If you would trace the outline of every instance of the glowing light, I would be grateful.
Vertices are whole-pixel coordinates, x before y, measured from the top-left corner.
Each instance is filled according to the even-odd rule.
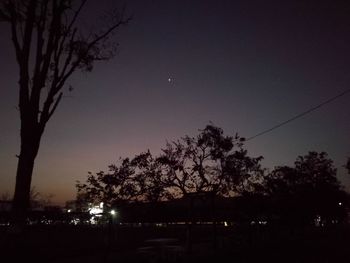
[[[339,202],[338,205],[341,206],[342,206],[342,202]]]
[[[92,207],[89,211],[90,214],[94,215],[103,213],[103,209],[102,209],[98,207]]]
[[[110,213],[113,217],[114,216],[116,215],[116,211],[115,210],[111,210]]]
[[[70,213],[71,211],[71,209],[68,209],[67,212]]]
[[[103,209],[104,203],[102,201],[99,205],[99,208]]]
[[[75,218],[71,220],[71,224],[77,225],[80,221],[79,218]]]
[[[228,224],[225,220],[224,222],[224,226],[227,227],[228,225]]]

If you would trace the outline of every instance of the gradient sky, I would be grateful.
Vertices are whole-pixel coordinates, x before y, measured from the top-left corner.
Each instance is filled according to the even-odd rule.
[[[117,161],[119,157],[130,157],[148,149],[157,155],[167,140],[173,140],[185,135],[194,135],[210,121],[222,128],[226,134],[238,133],[244,137],[250,137],[316,105],[350,88],[350,4],[339,4],[330,0],[328,4],[321,4],[317,1],[305,3],[294,1],[202,1],[127,0],[127,8],[134,17],[131,23],[122,29],[114,37],[120,44],[118,55],[108,63],[96,63],[93,73],[76,73],[69,82],[75,90],[62,101],[56,113],[47,125],[35,165],[32,183],[40,193],[54,195],[53,202],[60,204],[75,197],[75,180],[84,181],[88,171],[106,170],[108,165]],[[350,177],[342,167],[350,153],[350,93],[315,111],[278,129],[247,142],[246,147],[252,156],[264,155],[263,165],[269,169],[277,165],[292,165],[297,156],[306,154],[309,150],[326,151],[336,164],[340,181],[350,190]],[[0,193],[13,193],[17,160],[15,155],[19,153],[19,117],[16,109],[18,72],[6,24],[0,24],[0,81]],[[84,12],[85,24],[97,23],[95,19],[111,8],[116,1],[93,1]]]

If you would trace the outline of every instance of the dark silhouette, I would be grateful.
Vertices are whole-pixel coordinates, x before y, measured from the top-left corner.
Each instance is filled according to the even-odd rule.
[[[103,202],[108,205],[124,204],[128,202],[156,202],[161,200],[168,199],[169,194],[162,181],[162,176],[160,164],[156,160],[149,151],[136,156],[131,160],[128,158],[120,159],[120,165],[110,165],[108,173],[102,171],[95,174],[89,172],[86,183],[77,182],[76,186],[78,191],[78,197],[80,200],[95,203]]]
[[[225,196],[229,196],[235,193],[241,193],[254,190],[254,183],[261,176],[263,171],[260,166],[261,157],[254,158],[248,156],[247,151],[243,149],[243,144],[245,139],[237,135],[231,136],[225,136],[222,129],[213,125],[208,125],[195,137],[186,136],[174,142],[167,144],[159,158],[158,158],[163,167],[165,185],[171,188],[175,197],[180,197],[188,193],[199,192],[213,192]]]
[[[112,190],[115,182],[127,182],[115,194],[120,197],[104,207],[104,211],[96,225],[90,225],[91,214],[86,210],[78,212],[78,208],[69,212],[51,210],[41,211],[32,211],[29,218],[32,224],[28,228],[32,233],[19,244],[23,249],[27,249],[30,256],[35,257],[39,242],[42,248],[42,258],[48,263],[54,254],[56,259],[73,258],[82,263],[85,259],[108,262],[116,261],[127,262],[138,262],[145,247],[141,245],[144,240],[164,238],[179,240],[182,248],[187,248],[187,253],[183,253],[182,262],[223,262],[229,258],[241,262],[253,262],[259,261],[278,262],[282,259],[287,262],[348,262],[350,257],[345,245],[349,242],[349,225],[345,222],[348,197],[336,177],[336,170],[331,159],[324,153],[311,152],[307,155],[298,157],[293,167],[284,166],[276,168],[263,179],[261,187],[254,186],[255,191],[246,191],[238,196],[229,197],[220,195],[216,192],[190,192],[180,198],[165,201],[161,198],[142,199],[146,196],[142,191],[144,175],[158,170],[157,158],[152,157],[148,151],[130,160],[124,158],[120,165],[115,166],[110,173],[97,173],[82,190],[101,192],[104,188]],[[5,252],[18,250],[18,245],[13,246],[7,240],[10,236],[4,232],[3,245]],[[6,213],[0,214],[0,222],[7,222]],[[125,194],[134,184],[138,190]],[[128,199],[133,192],[138,199]],[[63,247],[66,253],[59,253]],[[106,192],[106,197],[114,192]]]
[[[271,173],[266,176],[264,184],[267,194],[272,197],[271,201],[274,206],[275,213],[282,217],[282,219],[294,224],[312,224],[314,220],[330,221],[333,220],[343,220],[345,216],[345,211],[343,205],[346,201],[346,194],[336,176],[336,168],[334,168],[333,161],[329,159],[326,153],[309,152],[307,155],[298,157],[294,167],[283,166],[275,168]]]
[[[103,202],[109,205],[128,202],[154,202],[184,197],[187,193],[204,193],[209,192],[215,195],[228,196],[254,191],[262,177],[263,170],[260,166],[260,161],[263,157],[253,158],[248,156],[247,151],[243,149],[244,139],[236,135],[232,137],[223,135],[223,130],[212,125],[207,125],[196,138],[187,136],[173,143],[168,143],[159,156],[155,158],[149,151],[136,156],[132,159],[127,158],[121,159],[119,165],[110,165],[107,173],[102,171],[95,174],[89,173],[86,183],[77,182],[78,197],[89,202]]]
[[[76,21],[86,1],[82,1],[79,6],[73,6],[73,2],[64,0],[50,1],[29,0],[21,1],[9,0],[1,2],[0,9],[0,20],[8,22],[11,28],[11,37],[14,48],[19,69],[19,101],[18,106],[20,114],[21,127],[20,134],[20,153],[18,157],[18,162],[13,206],[14,220],[17,225],[23,225],[25,221],[25,213],[29,206],[30,190],[34,161],[37,155],[42,135],[47,123],[54,113],[62,98],[67,79],[77,70],[92,71],[94,61],[110,59],[114,54],[115,46],[107,41],[109,36],[121,26],[126,24],[130,19],[124,17],[124,11],[114,14],[110,21],[110,25],[99,32],[85,36],[84,32],[77,27]],[[68,92],[73,88],[69,87]]]

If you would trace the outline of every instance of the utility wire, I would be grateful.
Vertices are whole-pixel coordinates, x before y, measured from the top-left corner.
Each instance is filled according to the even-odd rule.
[[[304,116],[309,113],[316,110],[329,103],[345,95],[350,92],[350,89],[348,89],[331,98],[299,114],[293,117],[274,126],[246,139],[245,141],[249,141],[274,130],[286,124]]]

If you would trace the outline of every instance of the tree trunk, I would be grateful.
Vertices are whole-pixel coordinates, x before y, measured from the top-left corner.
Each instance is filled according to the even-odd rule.
[[[30,194],[31,184],[34,162],[38,152],[40,142],[41,134],[39,131],[29,132],[35,129],[22,129],[21,136],[21,150],[18,161],[17,169],[15,190],[13,203],[12,210],[13,214],[12,223],[20,227],[20,228],[24,226],[26,221],[27,213],[30,206]]]

